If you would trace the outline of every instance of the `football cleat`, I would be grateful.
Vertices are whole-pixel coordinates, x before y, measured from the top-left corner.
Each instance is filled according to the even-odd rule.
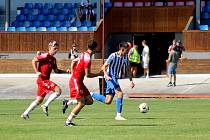
[[[28,115],[22,114],[21,117],[22,118],[25,120],[29,119],[29,115],[27,114]]]
[[[63,110],[62,108],[63,114],[65,114],[67,107],[68,109],[68,103],[67,105],[68,101],[69,100],[64,99],[63,102]]]
[[[47,117],[48,115],[48,106],[47,108],[44,104],[40,107],[44,110],[43,111],[46,115]]]
[[[72,122],[65,122],[64,126],[77,126]]]
[[[116,120],[120,121],[123,120],[128,120],[123,117],[121,116],[116,116],[115,119]]]

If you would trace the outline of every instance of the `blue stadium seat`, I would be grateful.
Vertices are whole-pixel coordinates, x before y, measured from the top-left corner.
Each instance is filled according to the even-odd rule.
[[[210,5],[206,5],[204,8],[204,12],[210,12]]]
[[[67,9],[62,9],[61,12],[61,14],[65,16],[65,15],[69,14],[69,10]]]
[[[24,21],[25,20],[25,16],[23,15],[17,15],[16,18],[17,21]]]
[[[55,20],[55,16],[53,15],[48,15],[46,20],[50,21],[54,21]]]
[[[82,26],[77,29],[80,31],[88,31],[88,28],[84,26]]]
[[[49,27],[48,26],[47,31],[57,31],[57,28],[55,27]]]
[[[46,27],[39,27],[38,26],[37,31],[43,32],[41,31],[47,31]]]
[[[89,26],[88,31],[95,31],[96,30],[96,26],[91,26],[93,27],[90,27]]]
[[[26,20],[30,21],[34,21],[35,20],[35,16],[31,15],[27,15],[26,18]]]
[[[41,22],[39,21],[34,21],[33,24],[34,27],[40,27],[41,26]]]
[[[26,31],[26,27],[17,27],[16,30],[20,32],[22,32]]]
[[[30,27],[31,25],[30,21],[24,21],[22,25],[22,26],[26,27]]]
[[[15,27],[19,27],[20,26],[20,22],[15,20],[15,22],[14,20],[11,24],[11,26]]]
[[[60,21],[55,21],[51,24],[55,27],[60,27],[61,25]]]
[[[39,14],[42,15],[48,15],[49,14],[49,10],[47,9],[41,9],[40,11],[39,9]]]
[[[208,25],[199,25],[199,30],[208,30]]]
[[[44,5],[44,9],[52,9],[53,7],[52,3],[45,3]]]
[[[67,27],[60,27],[56,29],[58,30],[56,31],[67,31]]]
[[[83,26],[90,27],[91,25],[91,21],[87,20],[85,20],[82,24]]]
[[[74,3],[74,8],[79,8],[81,4],[79,3]]]
[[[37,19],[38,21],[42,21],[45,20],[45,16],[43,15],[37,15]]]
[[[55,9],[63,9],[64,5],[63,7],[63,3],[55,3],[54,6]]]
[[[210,6],[210,1],[207,1],[207,5]]]
[[[54,9],[50,9],[49,13],[52,15],[58,15],[59,14],[59,10],[52,8]]]
[[[37,9],[31,9],[29,13],[34,16],[39,14],[39,10]]]
[[[78,20],[74,21],[72,24],[72,26],[77,27],[78,27],[82,26],[81,22]]]
[[[105,2],[104,5],[105,8],[111,8],[112,7],[112,3],[110,2]]]
[[[71,22],[67,20],[65,21],[63,21],[61,26],[66,27],[70,27],[71,26]]]
[[[64,15],[58,15],[56,18],[56,20],[61,21],[62,21],[66,18],[65,17]]]
[[[35,3],[34,6],[35,9],[43,9],[43,3]]]
[[[64,3],[64,8],[69,9],[73,9],[73,4],[71,3]]]
[[[36,31],[36,27],[29,27],[28,26],[27,31],[32,32]]]
[[[45,27],[50,27],[51,26],[51,22],[49,21],[43,21],[42,26]]]
[[[25,8],[21,9],[20,13],[21,15],[25,15],[29,14],[29,10]]]
[[[68,31],[77,31],[77,27],[70,27],[69,26]]]
[[[8,27],[7,30],[9,32],[15,32],[16,30],[16,28],[14,27]]]
[[[65,19],[70,21],[76,16],[72,15],[67,15],[66,14]]]
[[[33,3],[25,3],[25,8],[28,9],[33,9]]]
[[[209,19],[210,17],[209,13],[208,12],[204,12],[201,14],[201,18],[204,19]]]

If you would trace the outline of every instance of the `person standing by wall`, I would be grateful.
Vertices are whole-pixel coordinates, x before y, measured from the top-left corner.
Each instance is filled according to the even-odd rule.
[[[77,58],[78,56],[78,52],[77,47],[78,45],[74,39],[74,41],[72,45],[72,49],[71,47],[70,51],[68,55],[68,59],[71,59],[72,60]]]
[[[132,77],[136,77],[138,72],[138,66],[140,63],[140,55],[138,51],[138,46],[137,45],[133,45],[133,47],[129,50],[128,57],[130,62],[131,72]]]
[[[149,78],[149,65],[150,57],[149,52],[150,54],[149,49],[149,48],[145,39],[144,41],[143,39],[142,44],[143,48],[144,46],[142,53],[142,66],[144,70],[144,76],[147,78]]]

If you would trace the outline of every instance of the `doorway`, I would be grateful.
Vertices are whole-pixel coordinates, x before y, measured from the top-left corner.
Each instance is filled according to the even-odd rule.
[[[168,48],[171,44],[172,41],[175,37],[175,33],[141,33],[137,34],[134,34],[133,36],[133,40],[134,44],[138,45],[140,54],[142,53],[143,48],[142,43],[141,45],[142,40],[146,40],[148,45],[150,49],[150,67],[149,65],[150,71],[150,75],[158,75],[165,74],[166,72],[166,64],[165,62],[168,57]],[[141,75],[143,74],[143,70],[141,66],[139,66],[139,75]]]

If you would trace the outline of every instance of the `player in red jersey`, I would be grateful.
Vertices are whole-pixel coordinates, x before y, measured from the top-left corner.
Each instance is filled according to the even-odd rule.
[[[87,51],[83,53],[82,54],[80,57],[73,60],[72,59],[71,68],[72,77],[71,77],[69,82],[70,92],[70,97],[73,98],[77,100],[77,104],[72,110],[67,119],[65,123],[65,126],[72,126],[76,125],[72,122],[72,119],[76,117],[81,110],[85,105],[89,105],[93,104],[93,100],[90,94],[90,93],[86,87],[83,82],[85,75],[87,78],[91,78],[96,77],[102,75],[102,72],[100,72],[96,74],[90,72],[91,62],[91,57],[95,52],[95,50],[97,46],[97,42],[94,40],[89,40],[88,43],[87,47]]]
[[[32,61],[32,64],[35,71],[38,76],[37,81],[38,90],[37,92],[37,96],[36,98],[25,111],[21,116],[22,118],[27,119],[29,118],[29,113],[39,105],[42,103],[47,93],[51,92],[52,93],[44,104],[41,106],[45,114],[48,116],[48,107],[50,103],[54,100],[61,94],[61,90],[59,86],[50,80],[50,75],[53,69],[55,73],[65,73],[65,71],[57,69],[56,58],[53,56],[57,53],[59,44],[55,41],[51,41],[48,46],[49,46],[49,50],[47,53],[36,55]]]

